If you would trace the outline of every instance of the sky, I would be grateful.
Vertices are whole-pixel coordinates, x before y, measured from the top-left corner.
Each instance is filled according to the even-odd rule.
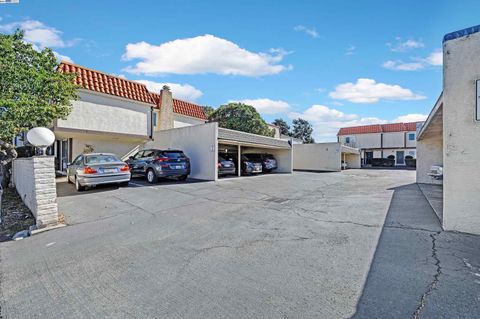
[[[200,104],[216,107],[236,100],[255,106],[268,123],[281,117],[289,123],[298,116],[307,120],[314,126],[314,137],[318,142],[335,141],[339,127],[425,119],[441,92],[442,84],[442,38],[447,33],[479,24],[478,1],[462,0],[460,6],[458,1],[429,0],[327,1],[186,1],[88,1],[20,0],[19,4],[0,4],[0,33],[11,33],[17,28],[25,29],[25,39],[37,48],[51,47],[60,59],[144,83],[151,90],[158,92],[164,84],[169,84],[175,97]]]

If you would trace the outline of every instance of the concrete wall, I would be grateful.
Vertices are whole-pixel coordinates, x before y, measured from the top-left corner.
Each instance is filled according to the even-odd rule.
[[[437,180],[432,178],[431,176],[427,175],[430,171],[431,165],[443,165],[443,145],[442,136],[427,138],[421,140],[417,142],[417,156],[416,177],[417,183],[436,184],[442,185],[442,180]]]
[[[174,128],[189,126],[194,125],[204,124],[206,122],[203,120],[187,116],[185,116],[178,114],[174,114]]]
[[[282,149],[260,148],[255,148],[249,147],[247,148],[242,146],[242,154],[255,153],[265,153],[273,155],[277,161],[277,168],[274,172],[283,173],[292,173],[293,169],[293,154],[292,149]]]
[[[154,132],[153,141],[146,142],[145,147],[165,149],[179,149],[184,151],[191,161],[191,173],[190,177],[205,180],[217,180],[217,167],[218,155],[217,132],[217,123],[209,123],[201,125],[189,126]]]
[[[480,33],[475,33],[467,36],[447,41],[443,45],[444,76],[443,99],[444,103],[443,108],[444,192],[444,229],[480,234],[480,171],[479,167],[480,151],[480,123],[475,121],[476,92],[475,81],[480,78]]]
[[[342,154],[342,159],[344,158],[348,166],[348,168],[355,169],[361,168],[361,159],[360,154],[346,154],[343,156]]]
[[[385,148],[404,147],[405,143],[405,133],[403,132],[393,132],[389,133],[383,133],[383,147]]]
[[[331,171],[341,171],[341,158],[340,143],[332,143],[301,144],[293,144],[293,168],[299,170]]]
[[[41,156],[43,157],[19,158],[14,160],[13,165],[13,175],[12,179],[17,191],[25,204],[31,211],[36,220],[37,227],[42,228],[51,225],[56,225],[58,222],[58,214],[54,163],[54,157]]]
[[[56,126],[60,128],[66,128],[97,131],[113,133],[119,133],[149,136],[151,123],[150,118],[151,109],[147,104],[105,95],[80,90],[78,94],[80,99],[73,102],[73,107],[72,111],[66,120],[57,120]]]

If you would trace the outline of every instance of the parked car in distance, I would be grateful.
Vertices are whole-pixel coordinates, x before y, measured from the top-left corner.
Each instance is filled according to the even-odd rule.
[[[241,163],[242,167],[241,167],[243,175],[244,174],[251,174],[262,173],[262,164],[259,160],[251,159],[245,155],[242,155],[241,159]]]
[[[227,175],[231,175],[236,173],[236,167],[235,162],[234,162],[232,157],[227,157],[221,156],[219,153],[218,158],[218,175],[221,176]]]
[[[121,186],[127,186],[130,180],[131,176],[130,170],[127,164],[119,159],[116,155],[108,153],[90,153],[77,156],[73,162],[68,164],[67,169],[67,181],[70,183],[74,183],[77,191],[83,191],[87,187],[93,187],[97,185],[117,183]]]
[[[149,183],[156,183],[159,178],[176,178],[179,180],[186,180],[191,170],[190,159],[184,154],[182,150],[171,150],[149,149],[139,150],[134,156],[132,156],[126,161],[130,169],[132,176],[145,176]]]
[[[268,173],[275,169],[277,169],[277,162],[273,155],[270,154],[250,153],[244,155],[250,160],[256,162],[260,162],[262,165],[262,171],[266,173]]]

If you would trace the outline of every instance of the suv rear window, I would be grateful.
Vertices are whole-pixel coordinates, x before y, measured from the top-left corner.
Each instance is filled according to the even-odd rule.
[[[184,153],[183,152],[175,151],[165,151],[161,153],[164,154],[162,155],[168,158],[171,159],[185,158],[186,157]]]

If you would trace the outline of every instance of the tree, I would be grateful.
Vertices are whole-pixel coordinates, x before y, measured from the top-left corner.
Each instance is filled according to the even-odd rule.
[[[213,107],[209,106],[201,106],[204,112],[206,117],[209,118],[210,116],[215,110]]]
[[[280,128],[280,134],[289,136],[291,135],[290,131],[290,127],[283,119],[279,118],[280,119],[275,119],[272,123]]]
[[[221,106],[209,115],[209,120],[213,122],[218,122],[219,126],[225,128],[272,137],[274,133],[253,106],[248,105],[241,103],[229,103],[229,104]]]
[[[40,51],[35,50],[32,45],[23,41],[23,32],[19,30],[10,35],[0,34],[0,153],[3,165],[16,158],[16,153],[9,142],[20,133],[39,126],[51,127],[55,119],[65,119],[71,111],[71,101],[77,98],[76,87],[73,82],[75,74],[57,72],[58,62],[51,49],[45,48]]]
[[[292,121],[293,125],[293,129],[292,136],[295,138],[301,139],[305,144],[313,143],[315,142],[311,135],[312,135],[313,131],[313,128],[311,124],[306,120],[299,118]]]

